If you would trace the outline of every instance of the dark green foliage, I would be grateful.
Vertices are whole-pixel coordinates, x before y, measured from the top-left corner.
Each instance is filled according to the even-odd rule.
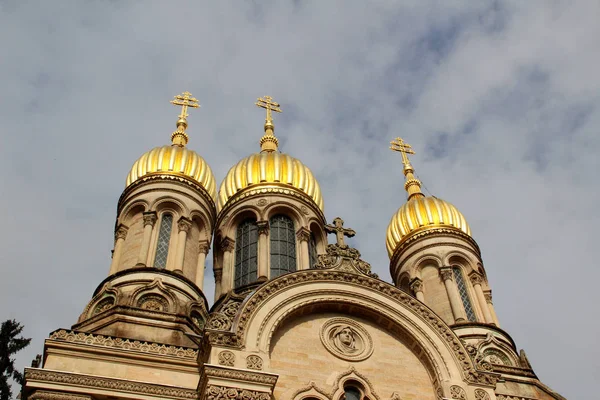
[[[8,379],[13,379],[20,384],[23,384],[23,375],[14,368],[14,358],[10,358],[16,353],[29,345],[31,339],[21,337],[17,337],[23,331],[23,326],[15,320],[5,320],[0,327],[0,400],[10,400],[12,395],[11,386]]]

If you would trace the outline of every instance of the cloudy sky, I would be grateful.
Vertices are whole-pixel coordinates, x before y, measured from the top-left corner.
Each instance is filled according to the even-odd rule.
[[[596,1],[360,1],[356,0],[199,2],[122,1],[118,2],[0,0],[0,83],[0,147],[2,228],[0,235],[0,320],[15,318],[24,323],[33,344],[17,358],[21,369],[41,350],[49,331],[73,325],[98,283],[108,275],[116,205],[132,162],[146,150],[168,143],[179,111],[168,103],[174,95],[188,89],[201,101],[202,109],[190,111],[190,146],[209,162],[219,182],[233,163],[257,149],[265,113],[253,106],[254,98],[268,94],[281,103],[284,113],[275,118],[281,149],[305,162],[321,182],[328,221],[340,215],[358,234],[351,242],[382,277],[390,281],[384,235],[390,217],[404,201],[400,155],[387,150],[389,140],[400,135],[416,149],[413,165],[429,192],[454,204],[464,213],[480,246],[501,325],[526,352],[540,380],[570,399],[593,399],[600,367],[598,303],[600,274],[593,248],[598,242],[600,119],[600,4]],[[206,276],[207,297],[212,301],[212,272]]]

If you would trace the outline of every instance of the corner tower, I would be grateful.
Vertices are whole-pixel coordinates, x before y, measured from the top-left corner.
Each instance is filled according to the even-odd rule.
[[[108,278],[101,283],[73,329],[85,332],[184,346],[194,345],[188,334],[200,334],[207,316],[207,303],[202,291],[205,261],[216,219],[216,188],[214,175],[205,160],[195,152],[186,148],[189,139],[187,133],[187,109],[199,107],[197,100],[188,91],[174,98],[171,103],[182,108],[175,129],[171,136],[172,144],[155,148],[143,154],[133,165],[127,177],[126,186],[118,202],[113,255]],[[139,329],[141,324],[147,329]]]
[[[242,159],[229,170],[219,189],[214,258],[215,290],[215,301],[231,291],[242,293],[253,288],[267,280],[286,273],[309,268],[317,262],[317,254],[324,253],[327,242],[324,226],[323,201],[319,185],[309,168],[297,159],[278,150],[278,139],[274,136],[273,112],[281,112],[280,105],[269,96],[257,100],[256,105],[266,110],[264,134],[260,140],[260,151]]]

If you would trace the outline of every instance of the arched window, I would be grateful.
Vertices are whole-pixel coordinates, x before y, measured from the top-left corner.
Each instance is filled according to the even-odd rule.
[[[173,215],[169,213],[162,214],[158,236],[155,259],[154,263],[154,267],[163,269],[167,267],[166,266],[173,222]]]
[[[288,217],[284,215],[276,215],[270,219],[270,248],[271,258],[270,277],[271,279],[288,272],[296,271],[296,236],[293,221]]]
[[[468,320],[471,321],[476,321],[475,313],[474,312],[472,306],[467,290],[463,275],[461,269],[458,267],[453,267],[453,271],[454,277],[456,281],[458,289]]]
[[[344,388],[344,394],[341,400],[368,400],[360,389],[354,386],[349,385],[345,385]]]
[[[249,284],[257,279],[257,252],[258,230],[256,221],[252,219],[246,219],[238,226],[236,235],[235,256],[235,279],[234,284],[236,288]]]
[[[309,268],[313,268],[315,264],[316,264],[318,260],[317,253],[317,249],[316,240],[314,234],[311,232],[310,234],[308,250],[309,250]]]

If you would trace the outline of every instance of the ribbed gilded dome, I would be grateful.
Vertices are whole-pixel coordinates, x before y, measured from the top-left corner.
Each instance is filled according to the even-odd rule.
[[[127,177],[126,186],[128,186],[139,179],[152,175],[167,175],[179,177],[189,180],[203,187],[216,202],[216,183],[215,178],[211,169],[204,159],[195,152],[184,147],[176,145],[168,145],[155,148],[143,154],[133,165]]]
[[[278,186],[284,189],[287,187],[296,189],[308,196],[323,211],[324,205],[319,184],[308,167],[298,160],[288,155],[274,151],[265,151],[253,154],[241,160],[229,170],[219,189],[218,204],[218,210],[222,209],[229,199],[241,191],[248,188],[265,188]]]
[[[456,207],[445,201],[432,196],[428,197],[420,196],[415,196],[404,204],[400,208],[392,218],[387,230],[386,244],[389,256],[392,256],[398,244],[399,244],[413,232],[442,227],[453,228],[461,231],[470,236],[470,229],[464,216],[460,213]]]

